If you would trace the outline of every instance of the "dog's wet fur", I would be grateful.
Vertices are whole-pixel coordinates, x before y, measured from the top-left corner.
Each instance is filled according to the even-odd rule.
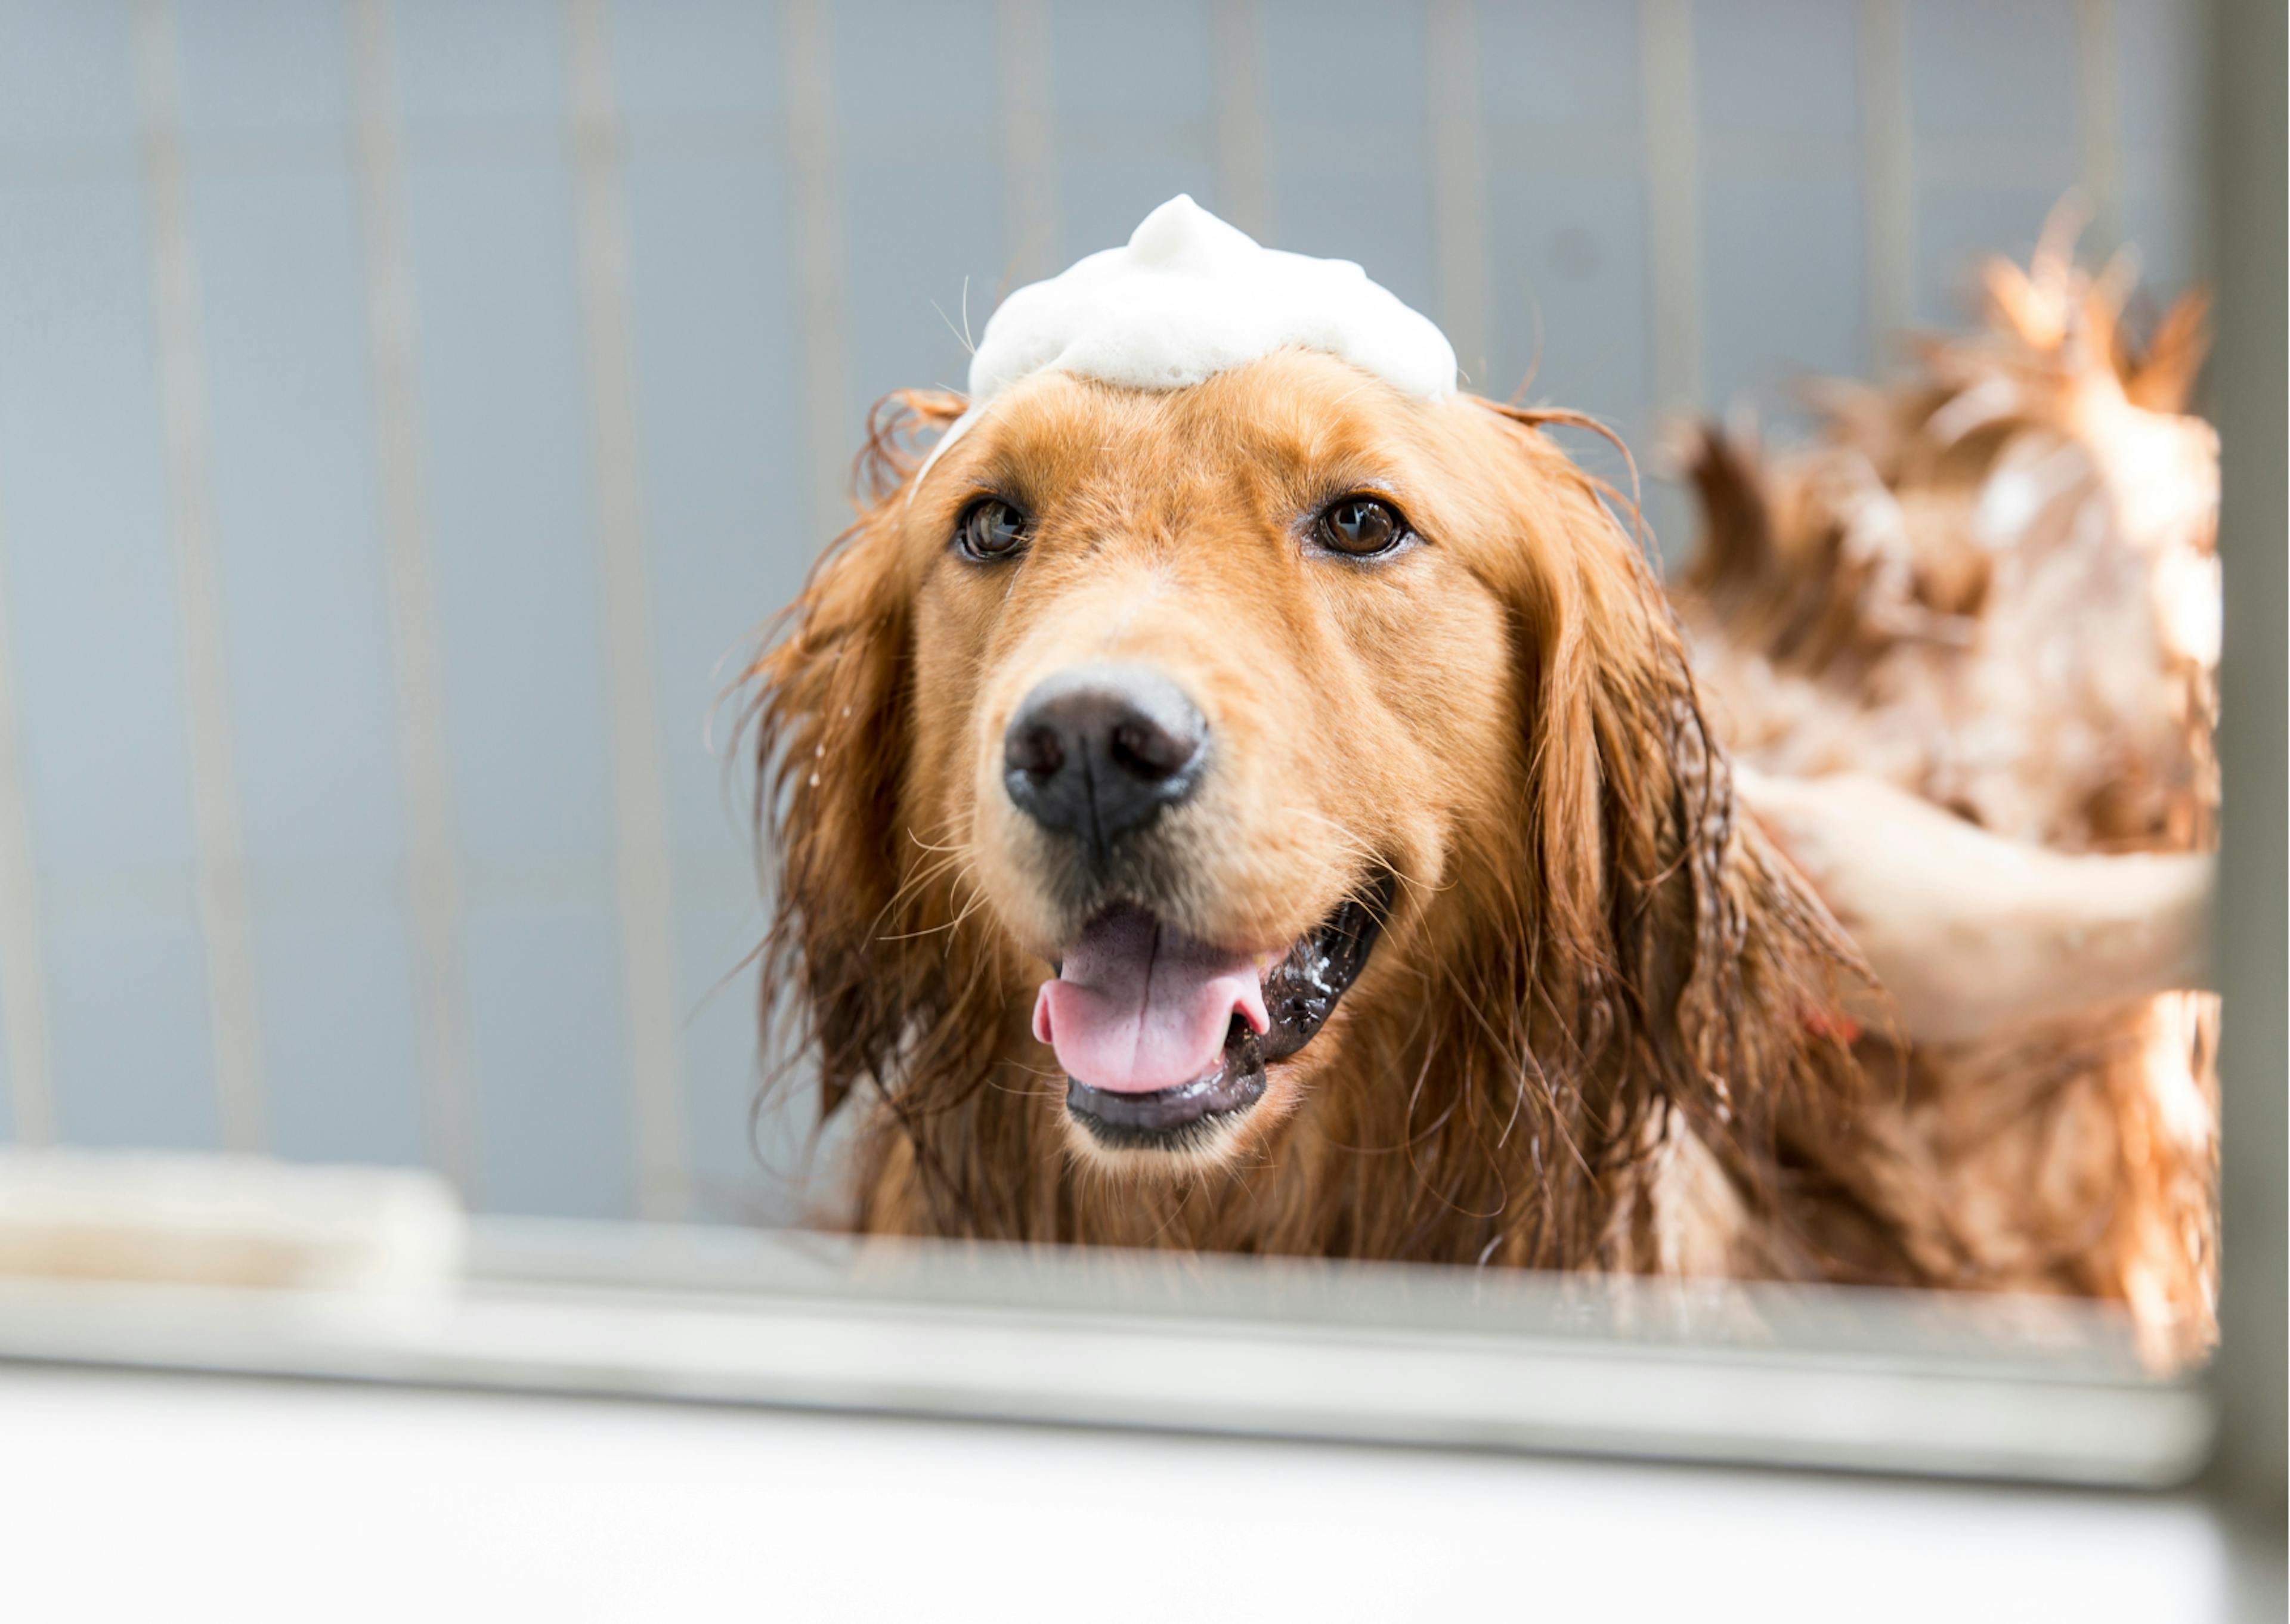
[[[1181,391],[1151,394],[1048,373],[1010,389],[917,482],[913,445],[960,411],[954,397],[905,394],[877,412],[865,515],[821,564],[754,676],[762,804],[778,878],[764,1007],[790,1012],[815,1050],[825,1108],[860,1111],[851,1217],[862,1230],[1451,1261],[1924,1280],[1913,1218],[1850,1125],[1867,1084],[1822,1012],[1860,968],[1850,944],[1735,807],[1672,617],[1637,541],[1546,430],[1556,414],[1408,398],[1332,357],[1287,350]],[[1337,997],[1229,1042],[1207,1108],[1121,1100],[1069,1079],[1028,1025],[1036,990],[1084,925],[1111,907],[1140,908],[1197,941],[1292,965],[1340,918],[1371,919]],[[1197,784],[1099,860],[1026,814],[1005,785],[1005,734],[1015,706],[1045,677],[1087,661],[1150,668],[1190,696],[1215,746]],[[1330,505],[1364,494],[1405,516],[1406,540],[1371,558],[1324,544]],[[1023,548],[982,561],[958,544],[965,514],[984,500],[1024,516]]]

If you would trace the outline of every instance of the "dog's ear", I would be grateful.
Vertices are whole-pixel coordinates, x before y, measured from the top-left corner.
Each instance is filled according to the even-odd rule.
[[[1582,970],[1586,980],[1637,980],[1631,951],[1650,900],[1641,893],[1659,878],[1693,883],[1713,865],[1728,831],[1730,801],[1721,768],[1709,750],[1684,650],[1661,591],[1634,536],[1622,529],[1608,506],[1613,494],[1570,460],[1541,430],[1545,423],[1574,421],[1571,415],[1496,408],[1516,425],[1526,479],[1521,503],[1525,534],[1509,583],[1525,671],[1529,839],[1539,900],[1551,944]]]
[[[1835,972],[1854,972],[1858,957],[1790,871],[1738,818],[1728,763],[1704,716],[1682,634],[1638,539],[1614,518],[1608,492],[1540,432],[1552,414],[1507,412],[1521,437],[1532,488],[1524,510],[1532,527],[1514,588],[1527,698],[1530,850],[1546,948],[1558,970],[1547,992],[1571,1014],[1586,1058],[1636,1076],[1659,1100],[1684,1110],[1709,1143],[1730,1140],[1771,1108],[1771,1087],[1798,1070],[1806,1018],[1825,1006]]]
[[[913,991],[899,956],[888,949],[885,922],[897,893],[901,864],[899,787],[910,735],[913,586],[901,563],[900,526],[918,432],[947,426],[962,409],[958,397],[909,390],[887,397],[874,408],[855,482],[863,511],[813,567],[801,593],[775,624],[776,636],[748,671],[761,856],[773,891],[773,920],[763,956],[762,1014],[768,1046],[789,1052],[800,1045],[769,1041],[789,1023],[818,1051],[822,1115],[834,1111],[863,1076],[883,1076],[906,1028]]]

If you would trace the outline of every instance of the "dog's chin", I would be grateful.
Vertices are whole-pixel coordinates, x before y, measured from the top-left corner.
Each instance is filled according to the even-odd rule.
[[[1390,908],[1395,881],[1381,871],[1363,889],[1365,900],[1349,899],[1261,972],[1266,1028],[1260,1033],[1237,1013],[1232,1017],[1216,1064],[1199,1076],[1174,1086],[1146,1092],[1108,1090],[1068,1076],[1064,1105],[1073,1148],[1086,1160],[1109,1170],[1148,1173],[1217,1165],[1237,1154],[1254,1131],[1282,1113],[1284,1083],[1300,1069],[1291,1062],[1319,1033],[1369,961]]]

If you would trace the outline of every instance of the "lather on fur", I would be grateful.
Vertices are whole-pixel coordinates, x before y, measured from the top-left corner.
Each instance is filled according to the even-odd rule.
[[[2001,1268],[1972,1240],[2025,1163],[1984,1171],[1980,1148],[1923,1131],[1894,1052],[1832,1016],[1858,956],[1800,879],[1741,815],[1674,612],[1633,540],[1544,430],[1565,414],[1411,401],[1329,357],[1288,350],[1181,391],[1152,395],[1053,375],[1015,387],[910,494],[917,439],[952,421],[958,398],[909,392],[879,409],[863,465],[868,508],[821,564],[752,676],[760,805],[777,879],[763,1008],[815,1047],[824,1108],[859,1110],[851,1220],[867,1231],[1526,1266],[2093,1291],[2141,1300],[2136,1282],[2099,1268]],[[1075,921],[1040,842],[998,794],[992,758],[1018,694],[1065,660],[1109,657],[1150,661],[1194,692],[1217,742],[1214,790],[1157,824],[1125,895],[1202,940],[1271,954],[1389,873],[1389,917],[1365,971],[1316,1038],[1271,1068],[1263,1100],[1218,1138],[1165,1155],[1107,1151],[1074,1129],[1057,1064],[1027,1027],[1035,990]],[[1326,502],[1361,489],[1391,497],[1421,539],[1403,556],[1367,562],[1314,556],[1301,538]],[[981,568],[949,546],[962,513],[982,491],[1025,506],[1025,556]],[[1730,636],[1722,580],[1704,572],[1693,602],[1704,636]],[[2080,1196],[2096,1223],[2134,1192],[2094,1188]]]

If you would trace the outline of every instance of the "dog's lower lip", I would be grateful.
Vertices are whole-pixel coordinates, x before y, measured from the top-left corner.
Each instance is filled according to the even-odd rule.
[[[1097,1088],[1069,1076],[1066,1101],[1069,1113],[1101,1143],[1118,1148],[1171,1149],[1181,1148],[1187,1139],[1209,1130],[1216,1119],[1235,1117],[1253,1107],[1265,1092],[1267,1079],[1256,1036],[1243,1027],[1228,1041],[1218,1069],[1189,1083],[1146,1093],[1124,1093]]]

